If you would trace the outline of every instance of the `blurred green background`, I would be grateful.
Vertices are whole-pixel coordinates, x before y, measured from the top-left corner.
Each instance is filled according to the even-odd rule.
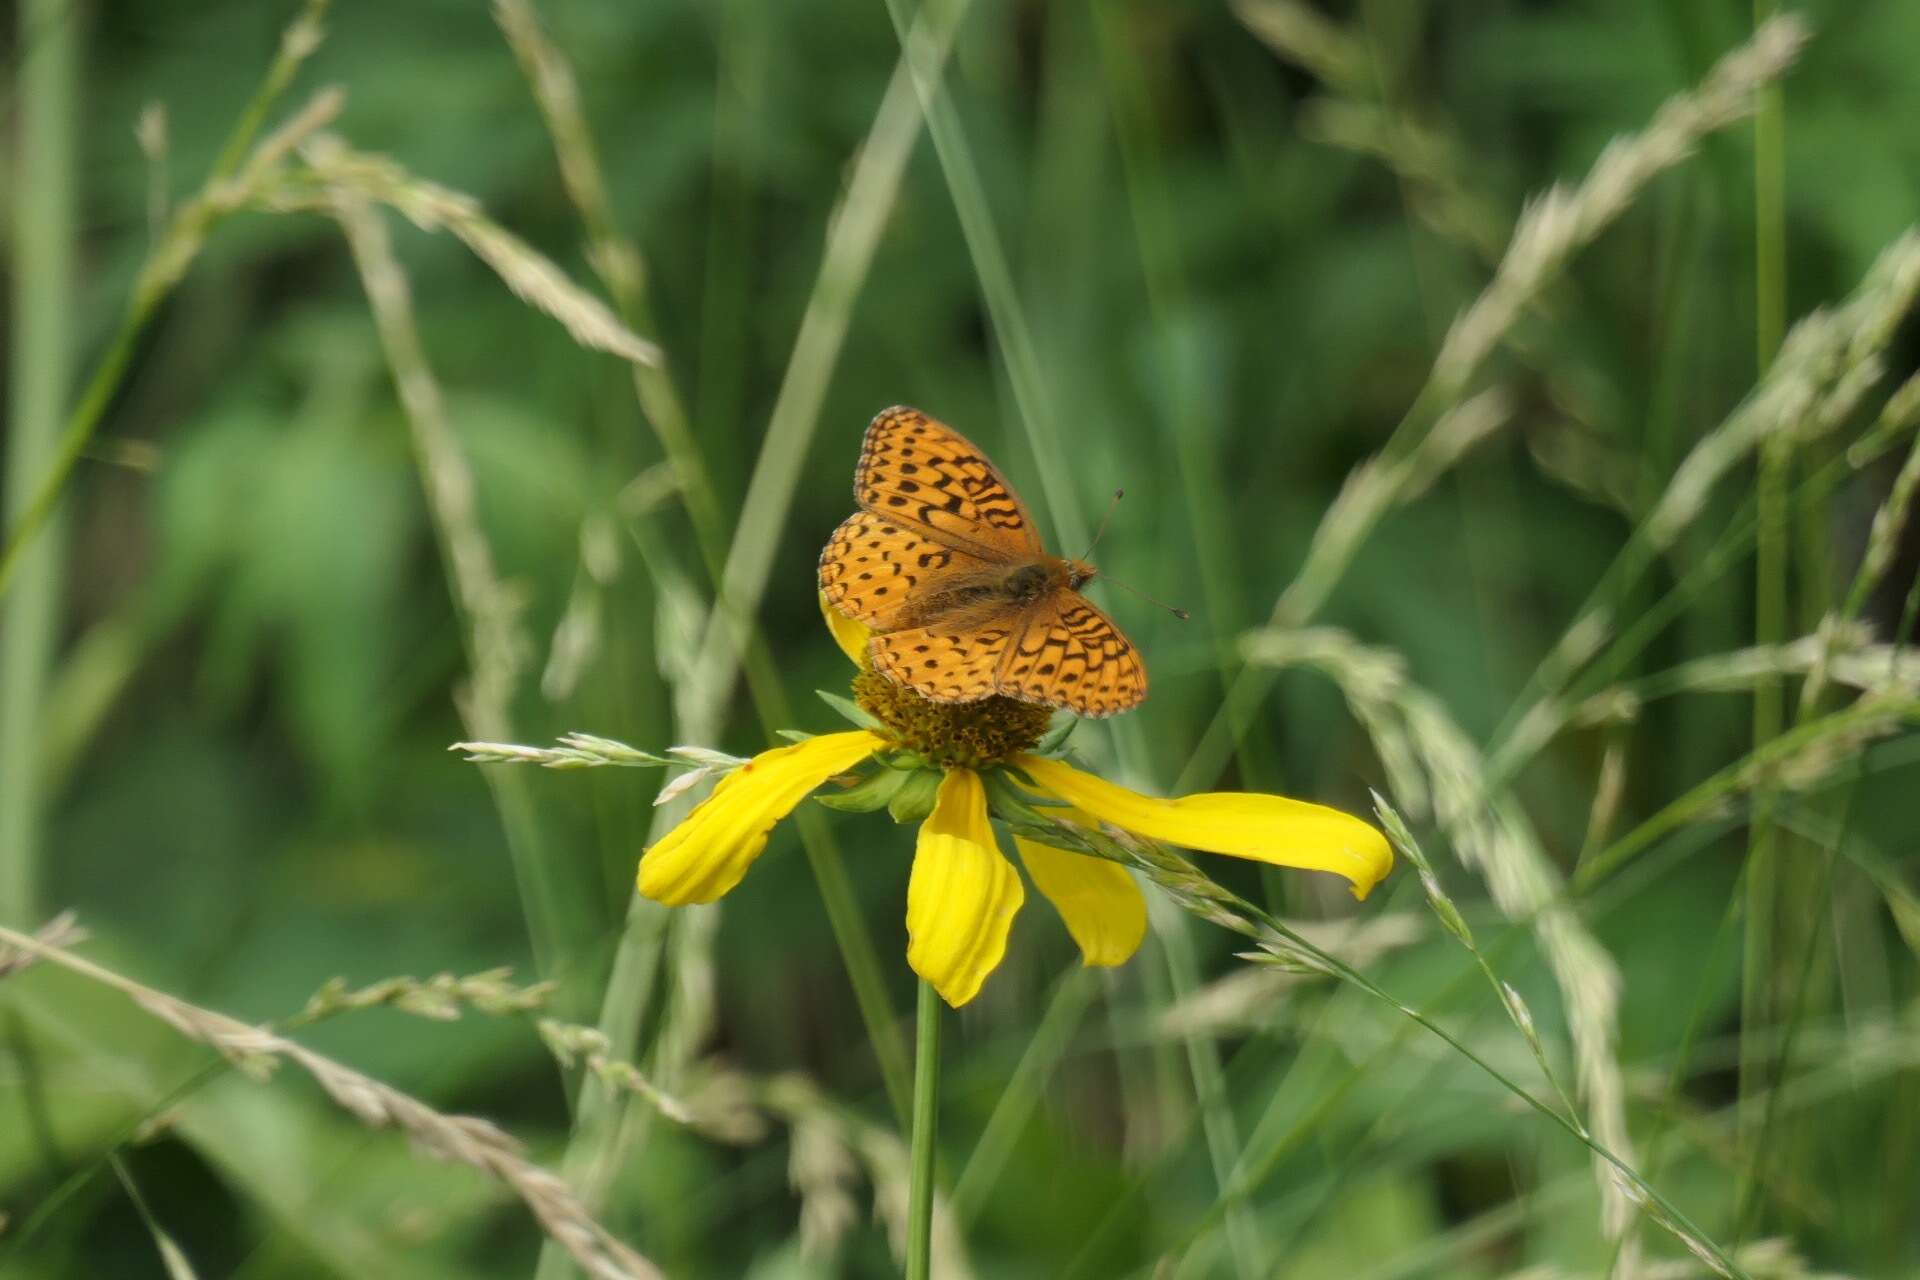
[[[881,406],[914,403],[980,442],[1069,555],[1115,487],[1128,492],[1097,555],[1104,572],[1193,610],[1184,625],[1117,591],[1093,591],[1147,654],[1154,695],[1123,721],[1075,733],[1079,753],[1145,789],[1248,787],[1365,811],[1392,779],[1331,682],[1284,671],[1206,776],[1182,777],[1330,502],[1415,403],[1448,325],[1485,285],[1530,194],[1569,181],[1751,33],[1755,13],[1731,0],[1316,5],[1334,54],[1303,66],[1295,5],[973,0],[943,70],[958,156],[915,133],[898,188],[847,206],[846,186],[877,119],[919,127],[884,4],[542,0],[539,16],[572,69],[606,182],[610,226],[584,224],[522,65],[483,3],[338,3],[268,126],[329,83],[345,89],[336,135],[459,192],[658,342],[667,360],[645,412],[627,362],[580,347],[455,240],[385,217],[520,644],[503,724],[524,744],[583,730],[658,751],[705,724],[704,744],[750,754],[786,725],[824,731],[848,671],[817,620],[813,562],[845,514],[860,431]],[[35,553],[53,568],[50,605],[0,600],[7,628],[41,636],[50,658],[11,666],[6,925],[28,928],[69,907],[94,936],[79,951],[142,982],[253,1023],[292,1016],[323,983],[511,967],[567,1022],[599,1021],[660,774],[622,769],[553,773],[461,762],[474,655],[375,318],[339,225],[311,210],[226,216],[151,322]],[[1008,1142],[963,1215],[971,1272],[985,1277],[1691,1275],[1692,1257],[1650,1223],[1617,1249],[1584,1150],[1388,1010],[1237,961],[1244,940],[1169,913],[1129,967],[1084,974],[1060,923],[1031,894],[1005,965],[949,1029],[942,1163],[958,1177],[1023,1060],[1038,1101],[991,1131]],[[1845,297],[1914,218],[1920,179],[1920,6],[1901,0],[1797,4],[1815,36],[1784,84],[1777,153],[1738,123],[1652,185],[1528,312],[1486,375],[1512,397],[1507,424],[1378,526],[1316,620],[1394,654],[1475,742],[1489,742],[1686,453],[1754,387],[1772,318],[1755,293],[1776,267],[1788,320]],[[1887,727],[1828,766],[1827,790],[1778,797],[1781,925],[1744,918],[1753,834],[1745,793],[1710,807],[1574,907],[1620,969],[1616,1065],[1641,1170],[1756,1274],[1920,1275],[1912,740]],[[163,1277],[162,1229],[201,1277],[530,1275],[543,1237],[505,1191],[360,1125],[289,1067],[258,1085],[99,986],[41,964],[0,981],[0,1274]],[[49,376],[69,405],[114,333],[157,224],[197,193],[297,12],[290,3],[39,3],[9,16],[5,80],[10,527],[21,511],[21,388]],[[624,935],[665,958],[633,1053],[668,1088],[695,1089],[718,1061],[759,1081],[795,1071],[862,1125],[893,1126],[880,1070],[809,867],[790,824],[721,909]],[[849,1137],[843,1206],[808,1181],[793,1123],[741,1144],[655,1120],[620,1141],[600,1218],[674,1276],[886,1276],[896,1266],[868,1200],[887,1174]],[[1690,580],[1756,489],[1748,464],[1617,607],[1623,621],[1692,585],[1618,679],[1814,629],[1846,592],[1899,454],[1862,467],[1787,523],[1783,629],[1769,638],[1749,553]],[[1574,866],[1607,786],[1624,832],[1753,747],[1754,700],[1742,689],[1650,703],[1636,721],[1572,730],[1540,754],[1513,788],[1553,865]],[[489,1116],[557,1167],[581,1089],[522,1016],[433,1021],[377,1008],[298,1032],[304,1042],[447,1111]],[[1551,1098],[1522,1040],[1404,869],[1358,909],[1312,877],[1208,863],[1223,882],[1291,917],[1374,920],[1388,931],[1365,969]],[[756,699],[730,681],[703,721],[690,668],[714,577],[687,509],[706,485],[659,443],[663,386],[709,479],[714,531],[770,540]],[[901,1019],[912,1007],[902,920],[911,831],[825,811]],[[1561,984],[1440,833],[1427,844],[1499,974],[1525,996],[1562,1080],[1573,1080]],[[63,199],[24,144],[36,108],[68,120],[70,288],[24,288],[32,220]],[[865,279],[821,281],[822,249],[843,206],[879,220]],[[791,454],[765,464],[790,505],[747,490],[794,370],[823,397],[788,390]],[[603,288],[590,247],[629,238],[644,268],[624,294]],[[1891,639],[1914,563],[1905,546],[1864,616]],[[1797,486],[1864,432],[1870,412],[1786,466]],[[794,352],[805,314],[846,304],[844,340]],[[65,335],[67,369],[21,366],[29,331]],[[1778,233],[1755,189],[1776,153],[1785,173]],[[1879,394],[1913,371],[1916,343],[1892,341]],[[1789,997],[1757,1026],[1752,993],[1778,976]],[[165,144],[143,155],[135,122],[163,107]],[[1245,1170],[1252,1193],[1220,1211],[1222,1167]]]

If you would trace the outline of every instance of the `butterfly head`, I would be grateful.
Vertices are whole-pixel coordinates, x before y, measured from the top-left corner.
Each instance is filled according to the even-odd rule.
[[[1081,560],[1067,560],[1065,563],[1068,587],[1076,591],[1096,576],[1099,571],[1092,564]]]

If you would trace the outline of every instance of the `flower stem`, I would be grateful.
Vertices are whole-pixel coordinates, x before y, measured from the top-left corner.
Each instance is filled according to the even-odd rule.
[[[938,1112],[941,1000],[932,985],[923,979],[919,983],[911,1151],[911,1172],[906,1269],[907,1280],[930,1280],[930,1268],[937,1119]]]

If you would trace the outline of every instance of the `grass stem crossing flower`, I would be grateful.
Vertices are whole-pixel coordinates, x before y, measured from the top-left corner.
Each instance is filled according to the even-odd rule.
[[[1036,805],[1053,821],[1097,832],[1104,823],[1140,838],[1282,866],[1339,874],[1361,899],[1391,870],[1391,846],[1372,825],[1335,809],[1278,796],[1249,793],[1211,793],[1164,799],[1143,795],[1076,768],[1043,748],[1051,714],[1044,708],[998,696],[967,704],[934,703],[872,672],[866,661],[867,629],[827,608],[822,610],[837,642],[862,669],[854,680],[855,707],[864,727],[807,738],[760,754],[725,775],[707,798],[642,855],[638,872],[639,892],[669,906],[713,901],[737,885],[763,850],[773,828],[811,794],[837,779],[843,787],[819,797],[834,808],[889,810],[897,821],[920,822],[907,896],[908,964],[953,1007],[969,1002],[1003,958],[1014,918],[1026,899],[1020,873],[1003,853],[991,822],[1003,803],[1031,815]],[[1141,889],[1122,865],[1044,839],[1044,828],[1026,820],[1014,834],[1014,844],[1034,886],[1057,910],[1088,965],[1120,965],[1136,951],[1146,932],[1146,908]]]

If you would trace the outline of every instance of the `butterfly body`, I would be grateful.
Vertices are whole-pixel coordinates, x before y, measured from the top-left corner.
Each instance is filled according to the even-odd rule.
[[[832,606],[875,630],[869,652],[878,671],[936,701],[966,702],[1000,694],[1098,717],[1129,709],[1145,697],[1146,673],[1134,647],[1078,589],[1097,574],[1093,565],[1047,553],[1017,495],[974,445],[950,428],[911,408],[884,410],[869,426],[855,477],[855,496],[862,509],[836,529],[820,559],[820,586]]]
[[[911,603],[901,614],[902,624],[914,626],[945,626],[951,629],[971,629],[1011,609],[1020,609],[1060,590],[1074,590],[1094,576],[1093,568],[1081,562],[1044,556],[967,574]]]

